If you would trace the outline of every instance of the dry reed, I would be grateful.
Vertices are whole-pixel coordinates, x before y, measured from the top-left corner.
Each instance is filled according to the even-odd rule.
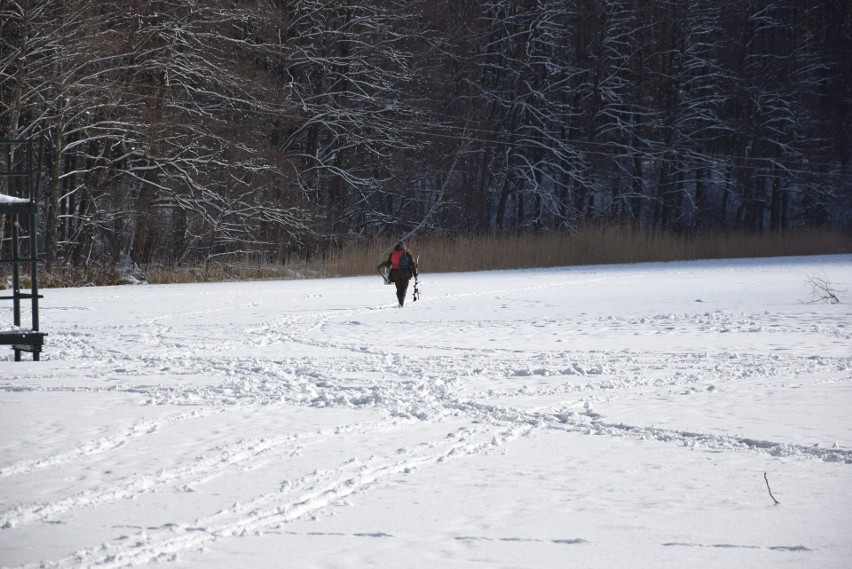
[[[619,227],[587,227],[573,232],[517,235],[444,235],[416,236],[408,241],[410,249],[421,256],[421,269],[425,272],[459,272],[598,264],[611,264],[687,260],[852,253],[852,235],[840,231],[804,229],[777,234],[716,233],[685,236]],[[292,259],[283,264],[262,263],[248,258],[235,262],[210,263],[204,266],[171,267],[152,265],[127,276],[111,266],[82,268],[54,267],[40,278],[43,287],[128,284],[141,281],[153,284],[172,283],[340,277],[372,274],[379,263],[386,259],[393,245],[393,240],[377,238],[345,242],[321,255],[314,254],[309,259]]]

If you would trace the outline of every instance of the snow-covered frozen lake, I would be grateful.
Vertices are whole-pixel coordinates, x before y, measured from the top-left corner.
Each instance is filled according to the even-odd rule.
[[[423,262],[422,300],[397,308],[393,290],[376,278],[43,290],[41,329],[49,334],[41,362],[13,362],[11,349],[0,354],[0,567],[120,567],[158,563],[157,567],[432,568],[661,568],[849,568],[852,559],[852,254],[823,257],[717,261],[431,275]],[[810,277],[825,278],[844,293],[841,304],[811,304]],[[11,320],[11,307],[2,307],[0,327]]]

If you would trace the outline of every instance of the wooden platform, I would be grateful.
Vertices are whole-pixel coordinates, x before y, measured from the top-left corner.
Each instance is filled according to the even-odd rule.
[[[24,331],[19,332],[13,331],[0,331],[0,345],[10,345],[15,352],[15,361],[20,361],[22,352],[31,352],[34,361],[39,361],[40,357],[40,353],[44,344],[44,338],[47,334],[42,332]]]

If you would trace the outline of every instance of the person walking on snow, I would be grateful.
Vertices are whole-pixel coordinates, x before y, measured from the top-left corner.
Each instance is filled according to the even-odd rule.
[[[418,273],[415,258],[405,245],[404,241],[399,241],[396,245],[386,261],[380,264],[379,267],[390,267],[388,279],[395,283],[398,302],[400,307],[403,307],[409,283],[412,277],[417,277]]]

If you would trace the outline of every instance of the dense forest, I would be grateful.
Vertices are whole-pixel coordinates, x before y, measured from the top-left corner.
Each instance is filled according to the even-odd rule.
[[[351,239],[424,233],[495,234],[569,231],[584,224],[612,224],[687,235],[710,231],[784,232],[805,226],[852,230],[852,4],[845,0],[121,0],[0,0],[0,139],[39,141],[40,245],[48,262],[82,266],[94,262],[181,265],[237,254],[275,263]],[[0,193],[17,193],[10,183]]]

